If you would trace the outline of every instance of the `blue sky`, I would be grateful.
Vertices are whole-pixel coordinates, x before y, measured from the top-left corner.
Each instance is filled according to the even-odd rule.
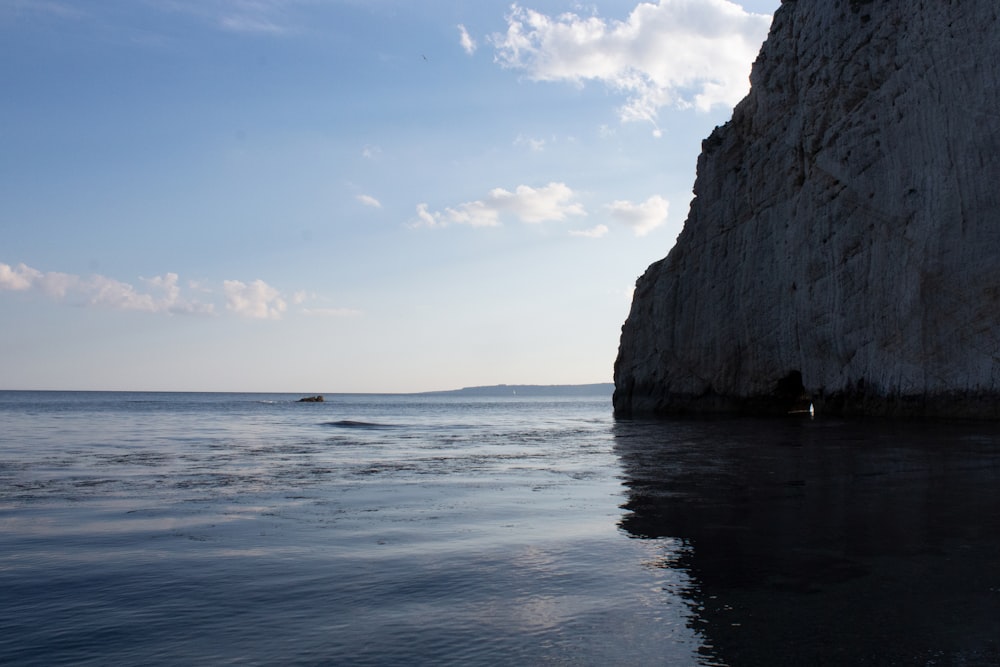
[[[350,0],[3,0],[0,11],[0,388],[330,392],[408,392],[490,384],[566,384],[609,381],[635,278],[672,246],[687,213],[701,140],[730,117],[732,107],[748,90],[747,75],[780,0],[682,0],[636,1]]]

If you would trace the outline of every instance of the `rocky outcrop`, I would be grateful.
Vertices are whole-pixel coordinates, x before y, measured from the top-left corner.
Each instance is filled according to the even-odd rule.
[[[311,403],[324,402],[324,395],[316,395],[314,396],[305,397],[298,399],[297,403],[298,402],[306,402]]]
[[[995,0],[786,0],[775,15],[770,34],[753,68],[751,93],[735,108],[731,121],[704,140],[690,213],[674,248],[639,279],[615,367],[615,408],[618,415],[643,413],[786,412],[812,401],[819,412],[1000,418],[1000,88],[1000,7]]]

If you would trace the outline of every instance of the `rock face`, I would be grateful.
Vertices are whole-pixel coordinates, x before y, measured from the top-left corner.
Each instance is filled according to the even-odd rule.
[[[783,413],[813,402],[818,412],[1000,418],[1000,87],[1000,4],[993,0],[786,0],[776,13],[770,34],[753,68],[751,93],[735,108],[732,119],[704,141],[689,215],[675,247],[639,279],[615,366],[616,414],[747,412]]]

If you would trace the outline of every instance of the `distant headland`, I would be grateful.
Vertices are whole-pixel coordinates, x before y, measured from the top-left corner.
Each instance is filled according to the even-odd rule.
[[[610,399],[614,390],[614,383],[597,383],[577,385],[511,385],[505,384],[469,387],[452,390],[423,392],[419,395],[452,396],[500,397],[509,396],[540,397],[589,396],[606,396]]]

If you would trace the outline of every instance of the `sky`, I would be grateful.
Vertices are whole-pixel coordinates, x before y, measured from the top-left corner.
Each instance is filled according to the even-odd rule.
[[[636,278],[671,249],[687,215],[701,142],[749,90],[748,74],[780,0],[609,0],[586,3],[566,0],[150,0],[0,0],[0,389],[334,392],[414,392],[497,384],[571,384],[609,382]]]

